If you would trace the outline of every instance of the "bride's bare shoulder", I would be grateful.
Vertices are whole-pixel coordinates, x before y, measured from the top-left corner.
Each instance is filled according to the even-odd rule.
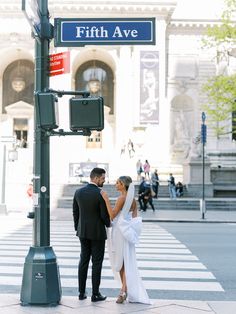
[[[119,197],[118,195],[117,201],[121,202],[125,202],[126,196],[124,195],[120,195]]]
[[[120,210],[122,208],[125,202],[125,197],[123,195],[119,195],[121,196],[117,196],[119,197],[117,198],[115,207],[119,208]]]

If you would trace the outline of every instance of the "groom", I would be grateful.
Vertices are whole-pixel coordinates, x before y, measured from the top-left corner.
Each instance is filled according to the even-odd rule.
[[[80,240],[81,246],[81,251],[78,271],[79,287],[79,300],[83,300],[87,298],[85,291],[86,287],[87,274],[90,258],[92,258],[92,293],[91,302],[104,301],[107,297],[100,294],[99,289],[101,278],[101,272],[105,249],[105,241],[107,237],[106,234],[105,226],[110,227],[110,218],[103,198],[99,188],[102,187],[105,180],[105,170],[101,168],[94,168],[90,174],[90,183],[86,186],[75,191],[73,202],[73,212],[74,226],[76,233]]]

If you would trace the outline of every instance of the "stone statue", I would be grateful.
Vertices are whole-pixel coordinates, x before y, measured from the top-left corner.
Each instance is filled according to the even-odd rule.
[[[198,158],[202,156],[202,149],[201,140],[201,136],[200,134],[196,136],[196,137],[192,139],[191,144],[190,150],[188,156],[189,157],[191,158],[192,157]]]

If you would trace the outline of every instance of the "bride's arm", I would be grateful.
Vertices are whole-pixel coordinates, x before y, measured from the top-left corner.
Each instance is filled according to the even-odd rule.
[[[132,211],[132,218],[138,217],[137,216],[137,204],[135,199],[134,199],[131,207]]]
[[[118,198],[115,204],[114,208],[112,208],[108,195],[105,191],[102,190],[101,193],[102,197],[103,197],[106,204],[109,215],[111,220],[113,220],[118,214],[121,210],[124,204],[125,199],[121,196]]]

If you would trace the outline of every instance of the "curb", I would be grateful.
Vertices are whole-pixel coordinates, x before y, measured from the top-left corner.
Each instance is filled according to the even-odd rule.
[[[182,223],[236,223],[236,221],[232,220],[224,220],[226,221],[218,220],[205,220],[207,219],[201,220],[195,220],[177,219],[176,220],[170,219],[150,219],[146,218],[148,219],[142,219],[143,222],[161,222]]]

